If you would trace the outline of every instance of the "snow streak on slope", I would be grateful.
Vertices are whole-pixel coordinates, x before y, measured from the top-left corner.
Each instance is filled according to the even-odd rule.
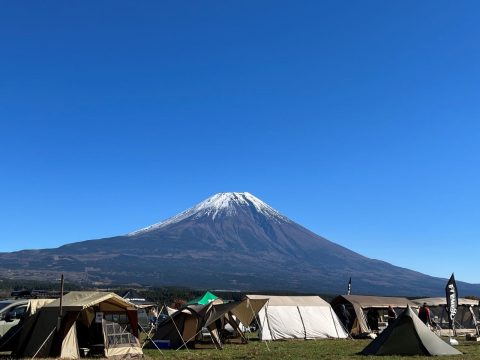
[[[181,221],[187,219],[197,219],[203,217],[208,217],[214,220],[218,215],[227,216],[235,216],[242,209],[248,209],[261,214],[274,221],[279,222],[290,222],[290,220],[268,205],[248,192],[227,192],[216,194],[189,209],[162,222],[154,224],[139,230],[132,232],[126,235],[131,236],[163,228],[167,226]]]

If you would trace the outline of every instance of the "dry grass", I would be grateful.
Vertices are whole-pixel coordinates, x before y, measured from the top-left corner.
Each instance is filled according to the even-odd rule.
[[[215,360],[234,359],[257,359],[261,360],[304,359],[323,359],[344,360],[351,359],[364,360],[368,358],[358,354],[369,342],[369,340],[320,340],[316,341],[310,340],[308,341],[291,341],[269,342],[267,345],[265,342],[251,341],[247,344],[243,345],[237,344],[227,344],[223,350],[215,350],[213,347],[208,349],[182,350],[177,351],[171,350],[163,350],[161,354],[158,350],[145,350],[145,354],[147,358],[157,358],[194,360],[211,359]],[[443,360],[453,359],[458,360],[480,359],[480,342],[472,342],[460,341],[460,345],[456,348],[464,353],[464,355],[458,356],[448,356],[440,358]],[[426,359],[429,357],[417,356],[412,357],[390,356],[381,356],[373,358],[376,360],[389,359],[387,360],[408,359]]]

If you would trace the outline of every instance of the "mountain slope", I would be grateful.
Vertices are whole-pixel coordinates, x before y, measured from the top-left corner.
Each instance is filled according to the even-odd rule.
[[[78,280],[95,281],[134,282],[146,284],[226,288],[287,290],[317,292],[343,292],[349,277],[353,277],[354,290],[358,293],[438,295],[442,294],[447,279],[435,278],[380,261],[367,258],[317,235],[297,224],[249,193],[220,193],[169,219],[123,236],[73,243],[54,249],[39,250],[0,254],[0,275],[9,272],[10,276],[21,276],[25,274],[45,276],[63,271]],[[459,283],[461,294],[480,294],[480,286],[463,283]]]

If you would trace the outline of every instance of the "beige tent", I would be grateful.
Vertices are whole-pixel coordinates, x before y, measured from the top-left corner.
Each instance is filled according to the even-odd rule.
[[[60,298],[45,306],[29,320],[34,323],[29,330],[22,331],[24,340],[19,343],[15,355],[19,357],[57,357],[71,359],[76,359],[80,357],[80,352],[102,355],[106,357],[117,357],[143,355],[138,339],[137,316],[137,310],[136,306],[113,293],[97,292],[81,292],[73,291],[63,297],[62,306],[62,312],[60,316]]]
[[[256,318],[259,328],[259,339],[266,340],[303,339],[334,338],[346,338],[348,334],[346,333],[336,315],[333,311],[330,305],[318,296],[281,296],[259,295],[247,295],[246,299],[231,312],[246,326],[250,325],[251,321]]]
[[[382,297],[374,296],[352,295],[340,295],[333,299],[331,303],[333,309],[339,317],[347,329],[354,336],[359,336],[373,332],[367,321],[366,315],[369,310],[378,311],[380,330],[384,328],[387,324],[386,317],[387,310],[390,305],[399,313],[409,305],[414,308],[418,308],[418,305],[406,298],[400,297]]]

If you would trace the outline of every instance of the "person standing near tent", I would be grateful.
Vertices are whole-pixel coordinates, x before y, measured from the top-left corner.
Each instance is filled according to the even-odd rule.
[[[373,309],[369,309],[367,313],[367,322],[371,330],[374,331],[378,332],[379,330],[379,321],[380,315],[377,309],[375,309],[371,308]]]
[[[350,331],[351,327],[351,316],[349,312],[344,304],[342,304],[341,306],[340,317],[339,315],[340,320],[344,326],[347,331]]]
[[[423,303],[422,307],[420,307],[418,314],[418,316],[423,323],[427,325],[431,325],[431,315],[430,310],[427,305],[426,303]]]
[[[157,324],[158,316],[158,312],[156,308],[155,307],[151,307],[149,311],[149,319],[152,326],[155,326]]]
[[[387,313],[388,319],[388,325],[390,325],[396,320],[397,316],[397,315],[395,311],[391,305],[389,305]]]

